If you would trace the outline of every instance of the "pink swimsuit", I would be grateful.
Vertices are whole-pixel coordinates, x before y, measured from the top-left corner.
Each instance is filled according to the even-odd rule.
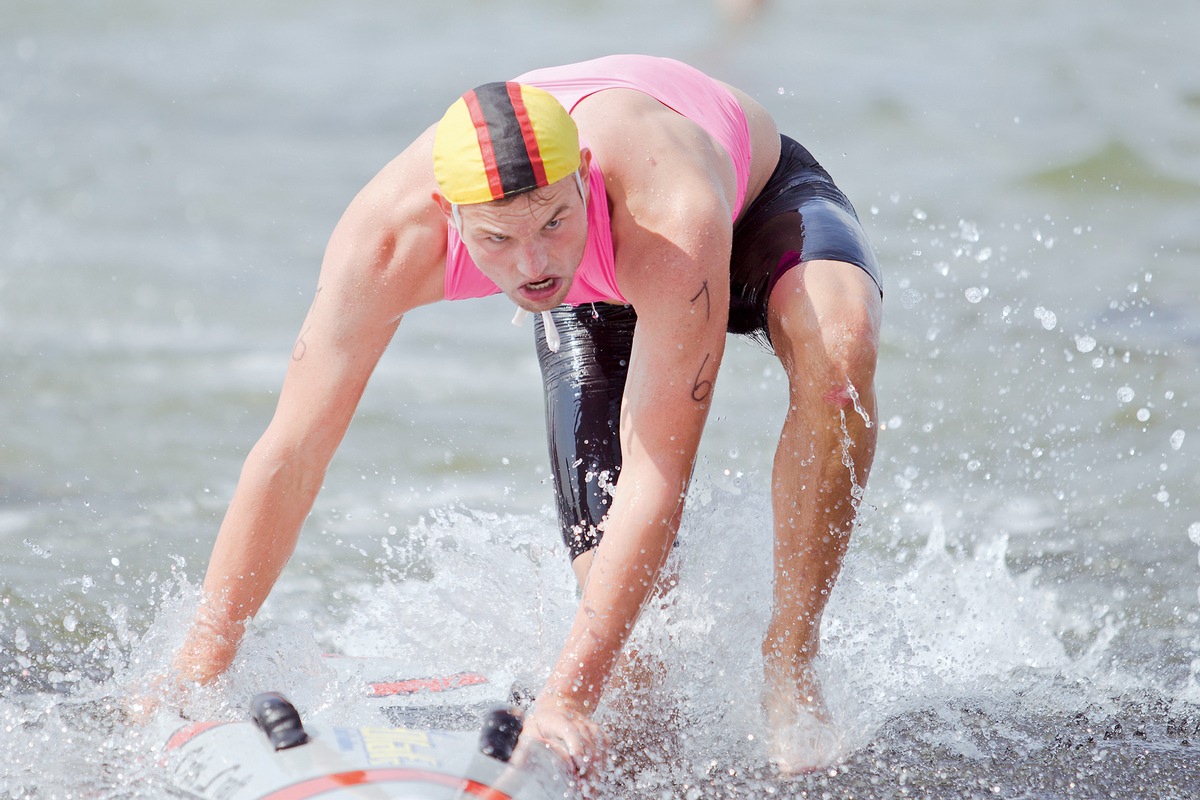
[[[748,185],[751,150],[749,129],[742,107],[724,86],[688,65],[670,59],[636,55],[619,55],[530,72],[515,79],[549,91],[571,112],[582,99],[605,89],[626,88],[641,91],[699,125],[722,144],[732,160],[736,172],[737,192],[733,218],[740,212]],[[585,253],[565,302],[572,305],[608,301],[626,302],[616,282],[608,206],[601,167],[593,157],[589,178],[588,235]],[[445,299],[454,300],[488,296],[501,290],[477,269],[454,226],[448,225]]]

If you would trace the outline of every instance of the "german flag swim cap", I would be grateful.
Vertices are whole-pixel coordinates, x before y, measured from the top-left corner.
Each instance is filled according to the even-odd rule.
[[[474,204],[498,200],[550,185],[576,171],[580,164],[580,150],[576,125],[562,105],[546,91],[516,82],[498,82],[483,85],[467,92],[448,109],[436,128],[434,146],[434,171],[442,195],[454,204]]]

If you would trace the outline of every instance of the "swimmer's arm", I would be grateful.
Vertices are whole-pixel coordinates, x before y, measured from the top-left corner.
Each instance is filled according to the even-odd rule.
[[[539,707],[553,698],[576,714],[593,712],[608,676],[656,582],[679,525],[686,492],[724,348],[728,303],[728,264],[731,237],[728,206],[712,195],[711,187],[702,183],[691,192],[679,188],[674,206],[659,203],[650,219],[621,232],[618,259],[623,292],[636,308],[638,319],[621,415],[622,470],[601,543],[590,567],[579,610],[560,659],[539,702]]]
[[[275,412],[268,428],[249,453],[216,540],[204,582],[200,609],[174,667],[181,678],[208,683],[232,663],[247,620],[256,614],[293,553],[302,524],[311,509],[333,455],[344,436],[370,376],[407,310],[440,299],[445,230],[435,206],[414,203],[412,213],[397,220],[380,220],[377,210],[383,199],[370,184],[349,207],[330,238],[313,301],[293,348]]]

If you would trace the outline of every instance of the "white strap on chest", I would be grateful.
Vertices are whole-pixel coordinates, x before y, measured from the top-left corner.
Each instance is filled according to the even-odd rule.
[[[550,311],[541,311],[541,315],[547,347],[552,352],[558,352],[561,345],[561,340],[552,316]],[[519,327],[523,325],[525,319],[529,316],[530,312],[522,308],[518,308],[511,322],[515,326]]]

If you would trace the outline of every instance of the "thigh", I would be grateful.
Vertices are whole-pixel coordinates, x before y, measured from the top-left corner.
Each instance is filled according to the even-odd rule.
[[[538,355],[544,383],[546,420],[550,462],[562,535],[573,560],[598,545],[621,464],[619,421],[621,403],[629,363],[636,317],[631,307],[591,304],[574,308],[562,306],[551,313],[562,344],[556,353],[547,348],[540,315],[535,326]]]
[[[769,304],[769,330],[775,350],[787,372],[794,391],[802,387],[838,404],[851,399],[845,394],[847,382],[861,392],[872,391],[882,313],[882,300],[877,286],[868,274],[857,265],[833,260],[814,260],[800,263],[780,276],[772,291]]]
[[[861,393],[863,399],[872,396],[882,310],[882,293],[879,266],[851,207],[834,197],[811,197],[795,210],[773,216],[762,228],[762,237],[775,264],[768,283],[767,328],[769,341],[787,371],[793,394],[845,406]]]

